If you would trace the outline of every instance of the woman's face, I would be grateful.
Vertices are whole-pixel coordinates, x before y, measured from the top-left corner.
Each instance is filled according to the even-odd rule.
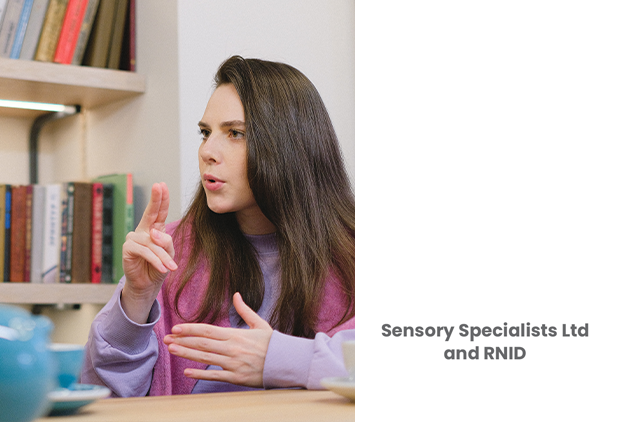
[[[216,213],[235,212],[241,229],[246,234],[261,234],[273,232],[274,228],[262,213],[255,200],[248,182],[247,171],[247,151],[246,130],[243,106],[233,84],[224,84],[216,88],[209,101],[199,125],[202,138],[202,142],[199,148],[199,166],[203,187],[206,194],[208,207]]]

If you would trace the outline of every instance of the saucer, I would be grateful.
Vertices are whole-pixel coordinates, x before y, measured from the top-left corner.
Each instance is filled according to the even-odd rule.
[[[52,404],[52,408],[49,415],[53,416],[58,415],[68,415],[73,413],[82,407],[98,399],[104,398],[109,396],[111,392],[108,388],[98,385],[80,384],[76,383],[67,388],[60,388],[53,391],[48,394],[48,398]]]
[[[320,381],[322,386],[335,393],[347,398],[352,401],[355,401],[355,381],[347,377],[334,377],[330,378],[325,378]]]

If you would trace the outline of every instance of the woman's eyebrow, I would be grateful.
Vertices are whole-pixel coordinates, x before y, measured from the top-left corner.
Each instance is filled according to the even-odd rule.
[[[235,127],[244,127],[246,126],[244,121],[238,120],[234,120],[230,121],[226,121],[221,123],[220,125],[222,128]]]
[[[246,127],[246,125],[244,121],[238,120],[234,120],[230,121],[221,122],[220,127],[224,128],[235,127]],[[210,126],[206,123],[202,121],[198,121],[198,126],[201,128],[209,128]]]

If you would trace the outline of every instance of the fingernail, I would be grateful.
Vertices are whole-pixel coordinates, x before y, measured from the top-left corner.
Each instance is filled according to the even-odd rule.
[[[159,239],[161,238],[161,234],[160,231],[156,230],[157,229],[152,229],[152,237],[155,239]]]
[[[176,326],[174,326],[173,328],[172,326],[171,332],[174,334],[178,334],[182,332],[182,329],[180,327]]]
[[[178,268],[177,264],[173,261],[171,261],[173,260],[169,261],[168,265],[169,269],[173,270],[177,270]]]

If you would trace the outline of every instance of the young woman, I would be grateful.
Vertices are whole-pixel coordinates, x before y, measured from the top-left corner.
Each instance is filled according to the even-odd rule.
[[[317,389],[323,377],[347,375],[341,359],[341,341],[354,339],[355,315],[355,205],[336,136],[326,109],[315,87],[301,72],[285,64],[235,56],[222,63],[215,77],[216,86],[200,122],[199,166],[201,182],[191,205],[182,220],[165,226],[169,203],[169,191],[164,183],[153,185],[150,201],[136,230],[127,235],[123,250],[124,275],[113,297],[94,320],[91,328],[81,382],[107,385],[115,396],[131,396],[198,393],[255,388],[298,387]]]

